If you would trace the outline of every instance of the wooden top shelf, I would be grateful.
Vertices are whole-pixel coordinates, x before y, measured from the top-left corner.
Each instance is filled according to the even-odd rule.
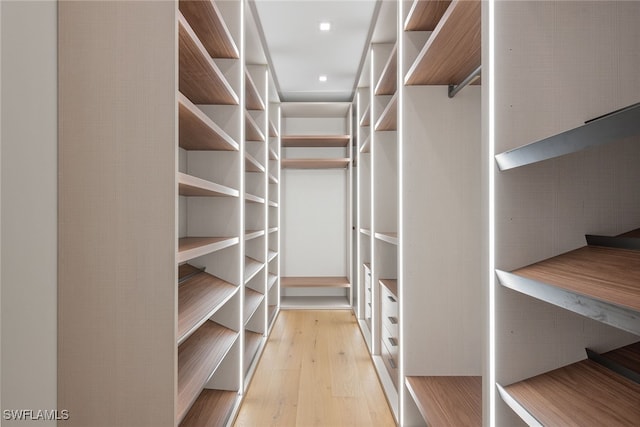
[[[437,25],[451,3],[451,0],[442,1],[436,0],[414,0],[404,24],[404,31],[434,31]]]
[[[281,277],[281,287],[321,287],[342,288],[346,288],[350,287],[350,281],[345,277]]]
[[[392,95],[396,93],[397,87],[397,43],[393,48],[382,72],[374,91],[375,95]]]
[[[255,120],[248,111],[245,111],[245,137],[247,141],[265,142],[265,136],[264,134]]]
[[[591,360],[588,359],[539,375],[503,388],[498,386],[499,392],[507,404],[526,421],[532,419],[540,425],[571,425],[626,426],[637,425],[640,421],[640,385],[619,375]]]
[[[179,9],[183,16],[189,23],[208,53],[213,58],[224,58],[239,59],[239,51],[223,18],[215,2],[210,0],[197,1],[187,0],[179,0]]]
[[[283,147],[344,147],[348,146],[350,139],[350,135],[288,135],[281,137],[281,143]]]
[[[239,237],[185,237],[178,240],[178,251],[177,262],[181,263],[197,257],[223,249],[239,243]]]
[[[313,159],[283,159],[281,163],[283,169],[345,169],[349,164],[349,158],[338,158],[334,159],[326,158],[315,158]]]
[[[235,294],[239,288],[219,278],[207,273],[201,272],[181,283],[178,288],[178,336],[177,341],[179,345],[195,330],[209,318],[225,303]]]
[[[204,389],[200,394],[183,420],[178,427],[214,427],[226,425],[230,417],[239,394],[235,391]]]
[[[398,232],[376,232],[375,234],[375,238],[386,242],[391,244],[396,245],[398,244],[397,233]]]
[[[365,140],[361,147],[360,148],[360,153],[369,153],[370,151],[371,140],[371,136],[369,135]]]
[[[245,172],[251,172],[260,173],[265,172],[265,170],[264,166],[259,163],[253,156],[246,151],[245,152]]]
[[[239,197],[239,191],[231,188],[208,181],[183,173],[178,172],[178,176],[179,194],[183,196],[198,197],[218,197],[222,196],[235,197]]]
[[[253,258],[249,257],[245,257],[245,279],[244,283],[247,283],[261,271],[265,264]]]
[[[179,146],[186,150],[207,150],[238,151],[240,146],[223,130],[187,98],[182,93],[178,93],[179,119]]]
[[[272,137],[276,137],[278,136],[278,132],[274,124],[270,119],[269,121],[269,136]]]
[[[178,12],[179,32],[179,91],[193,102],[199,104],[211,104],[238,105],[239,101],[238,97],[231,86],[204,47],[183,15]]]
[[[390,100],[375,125],[375,131],[393,131],[397,130],[397,92]]]
[[[238,333],[211,321],[207,321],[202,325],[178,348],[178,384],[177,417],[178,423],[182,420],[212,374],[221,362],[238,337]]]
[[[422,377],[408,376],[405,381],[409,391],[427,425],[432,426],[446,426],[473,427],[482,425],[482,380],[480,376],[426,376]]]
[[[246,230],[245,233],[245,241],[254,239],[265,235],[265,231],[263,230]]]
[[[265,105],[253,80],[249,72],[245,70],[245,95],[246,93],[245,106],[247,110],[265,111]]]
[[[438,23],[408,72],[404,83],[408,85],[440,85],[459,84],[481,65],[481,0],[453,0]]]
[[[397,283],[397,279],[379,279],[380,284],[386,287],[391,293],[397,297],[398,297]]]
[[[370,125],[370,117],[371,105],[369,104],[364,111],[360,120],[359,124],[361,127],[365,127]]]
[[[252,289],[247,287],[245,291],[244,323],[246,324],[258,308],[264,299],[264,295],[263,294]]]

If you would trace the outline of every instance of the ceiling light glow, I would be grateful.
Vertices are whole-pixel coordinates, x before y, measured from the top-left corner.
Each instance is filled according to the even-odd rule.
[[[331,27],[331,23],[329,22],[322,22],[319,25],[320,32],[321,31],[327,32],[330,31]]]
[[[320,75],[318,79],[321,82],[326,82],[327,80],[327,76],[325,75]]]

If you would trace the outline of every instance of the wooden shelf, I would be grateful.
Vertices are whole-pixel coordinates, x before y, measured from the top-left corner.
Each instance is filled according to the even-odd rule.
[[[281,277],[281,287],[314,287],[337,288],[350,288],[350,281],[345,277]]]
[[[442,1],[434,0],[414,0],[411,7],[404,24],[404,31],[434,31],[437,25],[451,3],[451,0]]]
[[[245,106],[247,110],[264,111],[265,109],[265,105],[253,80],[249,72],[245,70]]]
[[[269,150],[269,160],[278,160],[279,158],[277,153],[274,149],[270,147]]]
[[[283,159],[281,163],[283,169],[343,169],[349,166],[349,158],[314,158],[312,159]]]
[[[265,172],[265,170],[264,166],[259,163],[253,156],[246,151],[245,152],[245,172],[250,172],[261,173]]]
[[[249,330],[245,330],[245,351],[244,355],[245,371],[250,367],[263,339],[263,335]]]
[[[592,360],[587,359],[531,378],[505,387],[498,386],[499,392],[505,402],[522,418],[531,425],[590,425],[607,426],[638,425],[640,418],[640,385],[617,374]]]
[[[245,279],[244,283],[246,284],[261,271],[265,264],[253,258],[249,257],[245,257]]]
[[[365,140],[361,147],[360,148],[360,153],[370,153],[371,138],[370,134]]]
[[[499,281],[504,286],[533,297],[636,334],[640,334],[640,274],[640,251],[592,246],[586,246],[516,270],[510,273],[497,270]]]
[[[480,376],[426,376],[422,377],[408,376],[406,380],[406,386],[427,425],[432,426],[452,426],[469,427],[482,425],[482,380]]]
[[[640,134],[640,102],[633,105],[614,112],[575,128],[541,140],[499,154],[494,157],[501,171],[507,170],[558,157],[592,147],[602,145]]]
[[[246,193],[245,196],[245,200],[246,202],[263,204],[265,203],[265,199],[261,197],[254,195]]]
[[[618,364],[639,374],[640,374],[640,342],[636,342],[636,343],[602,354],[602,356]]]
[[[244,325],[248,322],[251,317],[256,311],[264,299],[264,295],[250,288],[245,288],[244,314]]]
[[[235,391],[204,389],[200,394],[183,420],[178,427],[218,427],[226,425],[229,420],[239,394]]]
[[[350,135],[288,135],[286,136],[282,136],[281,141],[282,147],[347,147],[350,141]]]
[[[269,305],[268,308],[268,323],[270,327],[274,319],[274,317],[277,311],[277,305],[275,304],[273,305]]]
[[[272,261],[278,254],[276,251],[268,250],[267,261],[268,262]]]
[[[269,120],[269,136],[272,137],[278,137],[278,132],[275,126],[271,120]]]
[[[283,296],[281,299],[281,309],[342,309],[349,310],[353,308],[350,305],[349,299],[344,296]]]
[[[245,111],[245,140],[250,141],[265,142],[265,136],[264,134],[255,120],[248,111]]]
[[[178,240],[178,251],[177,262],[181,263],[197,257],[223,249],[239,243],[239,237],[185,237]]]
[[[374,91],[374,95],[392,95],[396,93],[397,89],[397,43],[393,48],[385,65]]]
[[[208,53],[213,58],[224,58],[239,59],[239,52],[234,40],[215,2],[209,0],[201,1],[179,0],[179,10],[188,22]]]
[[[268,182],[271,184],[277,184],[279,182],[278,180],[273,174],[269,173],[268,176]]]
[[[231,330],[211,321],[207,321],[190,336],[178,349],[178,384],[177,417],[178,423],[182,420],[202,390],[207,381],[223,359],[238,337],[237,333]]]
[[[270,290],[276,282],[277,280],[277,275],[270,273],[269,272],[268,277],[267,289]]]
[[[376,233],[375,234],[375,238],[380,240],[391,244],[396,245],[398,244],[397,233],[398,232],[378,232]]]
[[[178,334],[177,341],[179,345],[192,333],[209,318],[236,293],[239,288],[217,277],[207,273],[201,272],[179,284],[178,289]]]
[[[370,114],[371,108],[370,103],[365,109],[359,122],[360,127],[366,127],[370,125]]]
[[[375,125],[375,131],[393,131],[397,130],[397,93],[392,97],[379,118]]]
[[[410,85],[440,85],[459,84],[481,65],[481,0],[454,0],[448,7],[406,75],[405,84]]]
[[[178,179],[179,195],[193,197],[219,197],[223,196],[234,197],[239,197],[239,191],[225,186],[201,179],[184,173],[178,172]]]
[[[366,235],[371,236],[371,230],[367,228],[361,228],[360,231],[361,233]]]
[[[238,151],[240,146],[223,130],[187,98],[182,93],[178,93],[179,125],[179,146],[186,150],[207,150]]]
[[[278,231],[278,227],[272,227],[268,229],[268,232],[271,233]]]
[[[263,230],[246,230],[245,233],[245,241],[251,240],[265,235],[265,231]]]
[[[271,207],[276,207],[276,208],[278,207],[278,203],[273,201],[269,201],[268,204]]]
[[[379,279],[380,284],[387,288],[391,293],[397,297],[398,297],[397,283],[397,279]]]
[[[182,14],[178,12],[179,32],[179,91],[193,102],[199,104],[212,104],[235,105],[239,103],[238,97],[197,36]]]

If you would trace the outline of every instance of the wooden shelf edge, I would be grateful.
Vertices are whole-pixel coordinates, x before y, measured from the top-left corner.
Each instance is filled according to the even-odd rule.
[[[261,164],[250,154],[246,151],[245,152],[245,172],[265,173],[265,167]]]
[[[247,287],[245,289],[244,326],[250,321],[252,317],[258,309],[260,305],[265,299],[265,295],[257,291]]]
[[[397,105],[398,95],[396,92],[389,101],[387,105],[381,114],[375,125],[375,131],[393,131],[397,130]]]
[[[350,283],[346,277],[332,276],[319,276],[315,277],[309,276],[289,276],[287,277],[281,277],[281,287],[318,287],[341,288],[350,288]]]
[[[244,283],[245,285],[249,282],[263,269],[265,264],[253,258],[246,256],[245,259],[245,270],[244,268],[245,274]]]
[[[274,149],[270,147],[269,150],[269,160],[276,160],[276,162],[279,158],[277,153]]]
[[[239,151],[239,146],[237,142],[231,138],[228,134],[182,93],[178,91],[179,121],[179,146],[187,150],[211,150],[234,151]],[[207,135],[202,135],[202,127],[217,137],[217,143],[210,142],[198,143],[194,141],[197,137],[206,140],[210,140]],[[187,142],[185,139],[191,139]]]
[[[374,90],[374,95],[392,95],[396,93],[397,89],[397,54],[398,44],[396,43],[392,49],[386,62],[382,72]]]
[[[204,389],[200,394],[178,427],[218,427],[227,424],[231,417],[233,411],[240,399],[238,392],[225,390]]]
[[[270,273],[269,272],[268,279],[267,289],[270,290],[276,282],[278,277],[274,274]]]
[[[376,232],[374,237],[379,240],[395,245],[399,244],[398,243],[397,233],[393,232]]]
[[[265,199],[261,197],[247,193],[245,193],[245,201],[247,202],[254,203],[263,204],[265,203]]]
[[[371,104],[368,104],[363,113],[359,121],[359,126],[362,127],[366,127],[370,125],[370,116]]]
[[[245,111],[245,139],[248,141],[265,142],[265,136],[264,134],[258,125],[255,120],[248,111]]]
[[[185,237],[179,239],[178,244],[177,262],[180,263],[185,262],[191,259],[229,247],[239,243],[239,237]]]
[[[267,262],[271,262],[278,254],[278,252],[269,250],[268,252],[267,261]]]
[[[397,297],[398,297],[397,279],[379,279],[379,283],[383,286],[387,288],[391,293]]]
[[[360,231],[363,234],[368,235],[366,236],[371,236],[371,230],[367,228],[361,228]]]
[[[179,171],[177,174],[179,190],[179,194],[183,196],[196,197],[239,197],[239,191],[226,186],[214,183]]]
[[[264,101],[260,95],[256,85],[248,70],[245,69],[245,89],[246,107],[248,110],[259,111],[264,111],[266,107]]]
[[[370,147],[371,139],[371,135],[369,135],[365,140],[364,142],[360,148],[360,153],[366,154],[364,153],[370,153]]]
[[[294,159],[291,158],[287,159],[283,159],[281,163],[283,169],[343,169],[349,166],[350,160],[347,158],[337,158],[333,159],[323,158],[301,159],[302,158]]]
[[[545,427],[532,415],[515,399],[499,384],[496,384],[496,388],[497,388],[500,395],[503,400],[521,419],[531,427]]]
[[[269,120],[269,136],[275,138],[279,136],[279,134],[277,130],[275,125],[273,124],[272,120]]]
[[[283,135],[281,138],[281,143],[282,147],[347,147],[351,138],[349,135]]]

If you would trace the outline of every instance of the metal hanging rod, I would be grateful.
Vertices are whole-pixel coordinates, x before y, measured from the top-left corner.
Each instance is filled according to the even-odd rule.
[[[452,98],[463,88],[471,83],[479,77],[481,72],[481,64],[467,77],[458,85],[454,85],[450,84],[448,87],[448,98]]]

